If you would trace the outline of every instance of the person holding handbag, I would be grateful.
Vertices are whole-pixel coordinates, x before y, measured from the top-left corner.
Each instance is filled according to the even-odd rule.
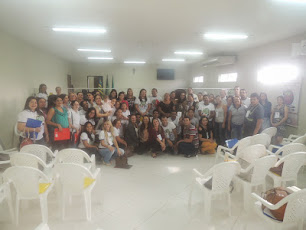
[[[69,128],[68,113],[67,109],[61,105],[64,103],[60,96],[57,96],[53,99],[55,99],[55,106],[49,109],[47,116],[47,122],[46,122],[49,126],[49,130],[52,134],[50,135],[51,139],[51,143],[53,150],[59,150],[70,147],[69,146],[70,138],[67,140],[58,141],[54,141],[54,130],[57,128],[59,132],[62,132],[64,128]]]
[[[37,101],[36,98],[31,96],[27,98],[24,108],[24,110],[18,114],[18,120],[17,127],[18,131],[23,132],[25,137],[21,142],[22,142],[26,141],[28,145],[29,144],[34,143],[44,145],[48,142],[49,142],[49,135],[47,126],[45,122],[45,119],[43,115],[38,109]],[[32,125],[32,127],[29,126],[30,120],[32,119],[37,124],[41,122],[42,123],[38,126],[40,127],[34,127],[37,125]],[[45,134],[45,139],[44,137]]]
[[[71,133],[71,147],[77,147],[79,136],[81,132],[80,118],[81,118],[79,110],[79,104],[77,100],[71,102],[71,109],[69,109],[68,113],[68,117],[69,125]]]

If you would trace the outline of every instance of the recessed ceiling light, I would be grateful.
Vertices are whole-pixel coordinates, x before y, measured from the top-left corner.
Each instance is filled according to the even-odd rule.
[[[143,61],[124,61],[124,63],[129,64],[144,64],[147,62]]]
[[[183,62],[186,60],[184,59],[162,59],[163,62]]]
[[[77,49],[78,51],[85,52],[101,52],[110,53],[111,51],[112,50],[107,50],[93,49]]]
[[[190,51],[176,51],[173,53],[177,54],[190,55],[203,55],[203,53],[202,52]]]
[[[106,30],[105,29],[97,28],[67,28],[56,27],[52,28],[53,31],[60,32],[68,32],[85,33],[106,33]]]
[[[88,57],[88,59],[93,60],[113,60],[113,57]]]
[[[204,33],[204,38],[212,40],[226,40],[247,39],[248,37],[247,35],[243,34],[233,34],[217,33],[206,33],[205,35]]]

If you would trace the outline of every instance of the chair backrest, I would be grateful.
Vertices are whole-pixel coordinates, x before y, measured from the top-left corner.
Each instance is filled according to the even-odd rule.
[[[242,150],[248,146],[252,145],[251,144],[251,137],[246,137],[242,139],[238,141],[239,142],[235,145],[237,145],[237,149],[236,156],[238,156]]]
[[[11,155],[10,160],[11,165],[14,166],[23,166],[30,167],[38,169],[42,169],[46,167],[45,161],[44,163],[43,160],[36,156],[32,154],[28,153],[23,153],[19,152],[21,153],[16,153]]]
[[[282,173],[282,177],[284,180],[287,179],[295,178],[297,175],[300,168],[305,164],[306,160],[306,152],[296,152],[298,153],[293,153],[286,156],[279,161],[280,162],[284,162]]]
[[[255,144],[257,145],[252,145],[245,148],[244,148],[239,157],[244,160],[248,162],[249,163],[253,163],[255,160],[267,155],[267,152],[265,146],[261,144]]]
[[[239,174],[241,168],[238,162],[224,162],[214,166],[212,178],[212,191],[215,192],[220,192],[220,193],[228,191],[229,189],[230,184],[232,180],[235,175]]]
[[[283,222],[285,223],[292,222],[290,223],[297,222],[302,218],[305,218],[306,214],[306,189],[304,189],[293,193],[288,196],[289,200],[286,207],[284,218]]]
[[[79,149],[71,148],[67,148],[69,149],[64,149],[58,152],[56,158],[56,162],[59,163],[69,163],[84,164],[84,160],[88,161],[86,162],[91,162],[91,160],[89,156],[85,151]]]
[[[265,133],[260,133],[262,134],[257,134],[251,137],[252,146],[253,145],[257,144],[261,144],[263,145],[267,148],[270,144],[271,143],[271,139],[270,135],[269,135]]]
[[[278,148],[277,152],[274,154],[281,157],[284,157],[292,153],[299,152],[306,152],[306,146],[304,144],[298,143],[292,143],[282,146],[279,150]],[[281,153],[281,156],[280,155]]]
[[[37,169],[31,167],[19,166],[14,166],[9,168],[4,171],[3,176],[5,182],[12,182],[14,186],[19,197],[28,198],[37,198],[39,194],[39,184],[41,181],[49,182],[49,180],[46,175]]]
[[[51,160],[53,156],[53,152],[47,147],[43,145],[33,144],[29,144],[31,145],[27,145],[21,148],[20,151],[21,152],[29,153],[35,155],[41,159],[46,163]]]
[[[60,183],[65,191],[71,194],[77,194],[81,193],[84,189],[84,180],[87,178],[93,179],[93,176],[91,172],[85,167],[79,164],[71,163],[64,163],[60,164],[56,164],[53,171],[59,180]]]
[[[271,138],[275,136],[277,132],[277,128],[275,127],[270,127],[265,129],[260,133],[263,134],[264,133],[269,135]]]
[[[265,156],[255,160],[252,174],[251,179],[251,183],[257,185],[255,184],[260,184],[265,183],[265,179],[267,174],[269,171],[269,169],[275,165],[277,161],[277,157],[274,155],[268,155],[270,156]]]
[[[304,136],[301,136],[296,139],[291,142],[293,143],[300,143],[306,145],[306,135],[302,135]]]

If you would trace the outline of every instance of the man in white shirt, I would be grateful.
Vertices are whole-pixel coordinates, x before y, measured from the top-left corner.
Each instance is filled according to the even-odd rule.
[[[203,102],[200,102],[199,104],[199,108],[198,110],[199,114],[201,117],[204,116],[208,117],[209,121],[211,122],[213,119],[215,115],[215,108],[213,104],[211,103],[209,103],[209,97],[208,95],[204,95],[203,98]]]
[[[162,98],[156,94],[158,93],[158,92],[156,88],[153,88],[151,92],[152,92],[152,96],[149,96],[151,104],[152,104],[151,108],[149,112],[150,115],[153,115],[153,111],[156,109],[157,109],[158,104],[162,101]]]
[[[226,97],[226,91],[223,89],[220,90],[220,95],[222,103],[225,105],[227,104]]]
[[[181,126],[180,122],[181,118],[177,116],[177,112],[176,111],[172,111],[171,114],[172,115],[168,118],[168,122],[173,122],[176,127],[177,133],[178,134],[182,133],[181,132]]]
[[[199,102],[199,99],[197,95],[193,93],[193,90],[190,86],[187,91],[188,91],[188,94],[192,94],[195,102]]]
[[[240,87],[239,86],[235,86],[234,89],[234,96],[239,97],[240,97]]]
[[[177,138],[177,136],[176,125],[172,122],[168,122],[168,120],[166,116],[162,116],[161,118],[162,124],[163,125],[161,125],[164,131],[165,135],[166,142],[166,146],[169,147],[171,152],[172,152],[176,149],[174,149]]]
[[[245,89],[241,89],[240,91],[241,101],[242,105],[243,105],[247,108],[250,106],[251,102],[249,97],[247,97],[247,91]]]

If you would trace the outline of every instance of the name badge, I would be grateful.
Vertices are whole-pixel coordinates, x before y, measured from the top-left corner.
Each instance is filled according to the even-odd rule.
[[[275,118],[277,119],[280,118],[280,113],[279,112],[275,112],[274,117]]]
[[[159,134],[158,133],[157,138],[160,140],[162,140],[162,136]]]
[[[182,112],[177,112],[177,116],[180,118],[182,114]]]
[[[249,117],[250,113],[250,110],[248,110],[246,114],[246,117]]]

